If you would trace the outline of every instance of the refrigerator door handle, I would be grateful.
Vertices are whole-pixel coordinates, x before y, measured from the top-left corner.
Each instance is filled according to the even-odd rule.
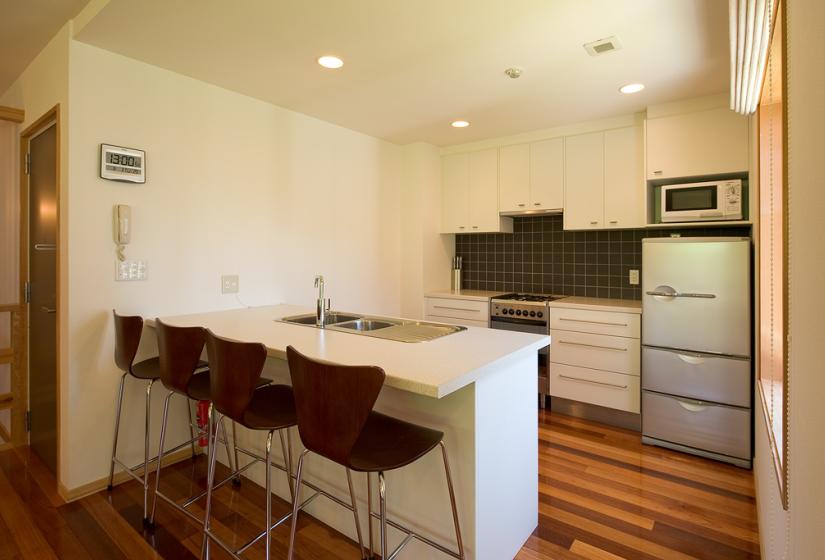
[[[662,297],[672,297],[697,298],[712,299],[716,298],[716,294],[702,293],[697,293],[685,292],[683,293],[677,292],[671,288],[670,291],[665,290],[660,287],[655,290],[644,292],[648,295]]]

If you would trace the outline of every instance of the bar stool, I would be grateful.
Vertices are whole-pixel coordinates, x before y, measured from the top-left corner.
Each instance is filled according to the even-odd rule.
[[[290,491],[293,496],[291,451],[284,438],[284,431],[289,439],[288,428],[296,425],[295,407],[291,388],[286,385],[270,385],[258,387],[266,358],[266,349],[262,344],[237,342],[219,337],[207,330],[206,342],[210,371],[210,434],[208,484],[203,533],[202,557],[209,558],[209,542],[213,540],[234,558],[238,557],[261,538],[266,538],[266,559],[270,558],[270,531],[290,518],[289,513],[273,525],[271,517],[271,467],[275,466],[285,472]],[[210,520],[216,463],[216,440],[221,432],[225,438],[224,421],[226,417],[251,430],[267,432],[265,458],[249,450],[238,447],[240,452],[266,465],[265,485],[266,507],[266,525],[264,530],[240,548],[234,550],[211,531]],[[286,463],[283,467],[271,462],[272,437],[278,431]]]
[[[157,357],[134,363],[143,330],[143,319],[139,316],[120,316],[113,310],[115,329],[115,348],[114,357],[116,365],[123,371],[119,387],[109,481],[107,489],[112,491],[115,465],[122,467],[124,471],[143,485],[144,505],[143,522],[145,527],[150,528],[151,524],[148,514],[149,478],[149,465],[158,458],[149,459],[150,417],[151,391],[153,384],[161,377],[159,357]],[[146,383],[145,410],[144,462],[130,468],[116,457],[125,380],[127,376]],[[189,415],[190,432],[194,439],[194,432],[190,408]],[[143,467],[143,476],[138,476],[136,471]],[[198,367],[206,367],[205,362],[199,362]],[[194,457],[194,443],[192,449]]]
[[[162,499],[198,523],[204,521],[185,509],[205,495],[205,491],[180,504],[159,491],[163,457],[190,444],[194,447],[194,442],[206,432],[195,435],[190,424],[191,439],[170,450],[164,450],[167,427],[169,405],[171,397],[176,394],[186,398],[191,417],[191,401],[211,401],[209,370],[197,371],[205,364],[200,359],[206,340],[206,330],[200,327],[176,327],[164,324],[160,319],[155,319],[155,329],[158,343],[160,374],[161,383],[169,390],[164,401],[159,447],[159,456],[156,468],[154,492],[154,498],[149,522],[153,525],[158,499]],[[251,463],[242,469],[236,469],[238,457],[236,441],[233,466],[228,439],[223,439],[231,470],[238,474],[249,467]],[[240,482],[237,476],[223,479],[216,487],[221,486],[230,480]],[[261,379],[259,384],[264,385],[269,381]]]
[[[453,486],[442,432],[419,426],[375,412],[373,408],[385,379],[385,373],[381,368],[373,366],[346,366],[310,359],[289,345],[287,353],[294,394],[299,433],[305,447],[298,460],[295,498],[293,502],[292,521],[288,559],[293,559],[300,490],[302,483],[304,458],[311,451],[345,467],[349,479],[351,470],[367,473],[368,486],[369,554],[373,558],[372,516],[380,520],[381,559],[392,559],[414,538],[451,556],[463,560],[464,554]],[[386,518],[386,487],[384,472],[408,465],[422,457],[437,446],[441,447],[455,529],[458,553],[451,550]],[[387,548],[387,524],[407,533],[404,541],[390,554]],[[372,514],[370,473],[377,473],[379,486],[379,515]],[[360,527],[353,497],[353,507],[360,542]]]

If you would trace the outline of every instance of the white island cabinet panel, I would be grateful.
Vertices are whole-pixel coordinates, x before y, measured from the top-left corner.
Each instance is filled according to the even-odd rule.
[[[312,311],[307,308],[279,305],[162,318],[165,323],[177,326],[201,326],[230,339],[265,344],[269,357],[263,374],[278,383],[290,383],[284,351],[289,344],[311,357],[351,365],[379,365],[388,374],[375,410],[442,431],[453,476],[467,560],[498,560],[514,557],[538,524],[538,425],[535,401],[535,372],[538,350],[550,342],[547,336],[473,328],[424,343],[404,343],[280,322],[276,319]],[[437,449],[409,466],[387,473],[388,518],[399,522],[455,550],[452,516],[441,456]],[[305,476],[338,496],[348,495],[345,469],[311,454],[305,459]],[[326,499],[318,497],[305,511],[355,540],[356,535],[351,513]],[[402,556],[422,560],[443,560],[444,554],[415,541],[406,548]],[[261,434],[238,428],[238,442],[261,452],[265,438]],[[366,512],[366,476],[359,472],[352,475],[360,512]],[[273,474],[273,492],[289,501],[289,491],[284,477]],[[247,471],[251,479],[263,486],[264,469],[259,464]],[[397,531],[389,530],[389,545],[392,550],[404,537]],[[292,429],[293,456],[301,450],[297,431]],[[273,460],[283,464],[279,446],[273,446]],[[362,533],[367,536],[366,515],[361,515]],[[223,449],[218,450],[218,461],[228,463]]]

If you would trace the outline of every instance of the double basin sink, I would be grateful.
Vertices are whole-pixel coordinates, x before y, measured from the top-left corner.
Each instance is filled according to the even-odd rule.
[[[466,329],[466,327],[391,318],[364,316],[334,311],[326,312],[324,328],[330,330],[345,332],[408,343],[423,342],[449,335]],[[280,321],[295,324],[316,327],[316,315],[312,313],[285,317]]]

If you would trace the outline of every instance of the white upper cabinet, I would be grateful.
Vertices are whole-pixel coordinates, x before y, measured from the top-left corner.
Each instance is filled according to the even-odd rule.
[[[604,219],[606,228],[635,228],[644,227],[646,222],[645,199],[645,182],[643,172],[643,136],[641,127],[628,127],[604,132]]]
[[[565,156],[564,225],[564,229],[603,229],[604,222],[604,132],[565,137]]]
[[[499,217],[499,187],[498,149],[493,149],[463,154],[447,155],[442,157],[442,233],[501,232],[512,232],[512,219]]]
[[[564,138],[555,138],[530,144],[530,174],[531,202],[533,209],[547,210],[554,209],[562,209],[564,204]]]
[[[500,212],[511,212],[528,210],[531,206],[530,181],[531,156],[529,143],[520,145],[508,146],[500,148],[499,170],[500,174]]]
[[[520,212],[532,210],[561,210],[563,206],[564,178],[564,141],[562,137],[533,143],[502,147],[499,156],[499,187],[500,191],[499,208],[501,212]]]
[[[747,171],[749,167],[748,150],[748,119],[726,108],[714,109],[648,119],[646,123],[647,179],[687,177]]]

